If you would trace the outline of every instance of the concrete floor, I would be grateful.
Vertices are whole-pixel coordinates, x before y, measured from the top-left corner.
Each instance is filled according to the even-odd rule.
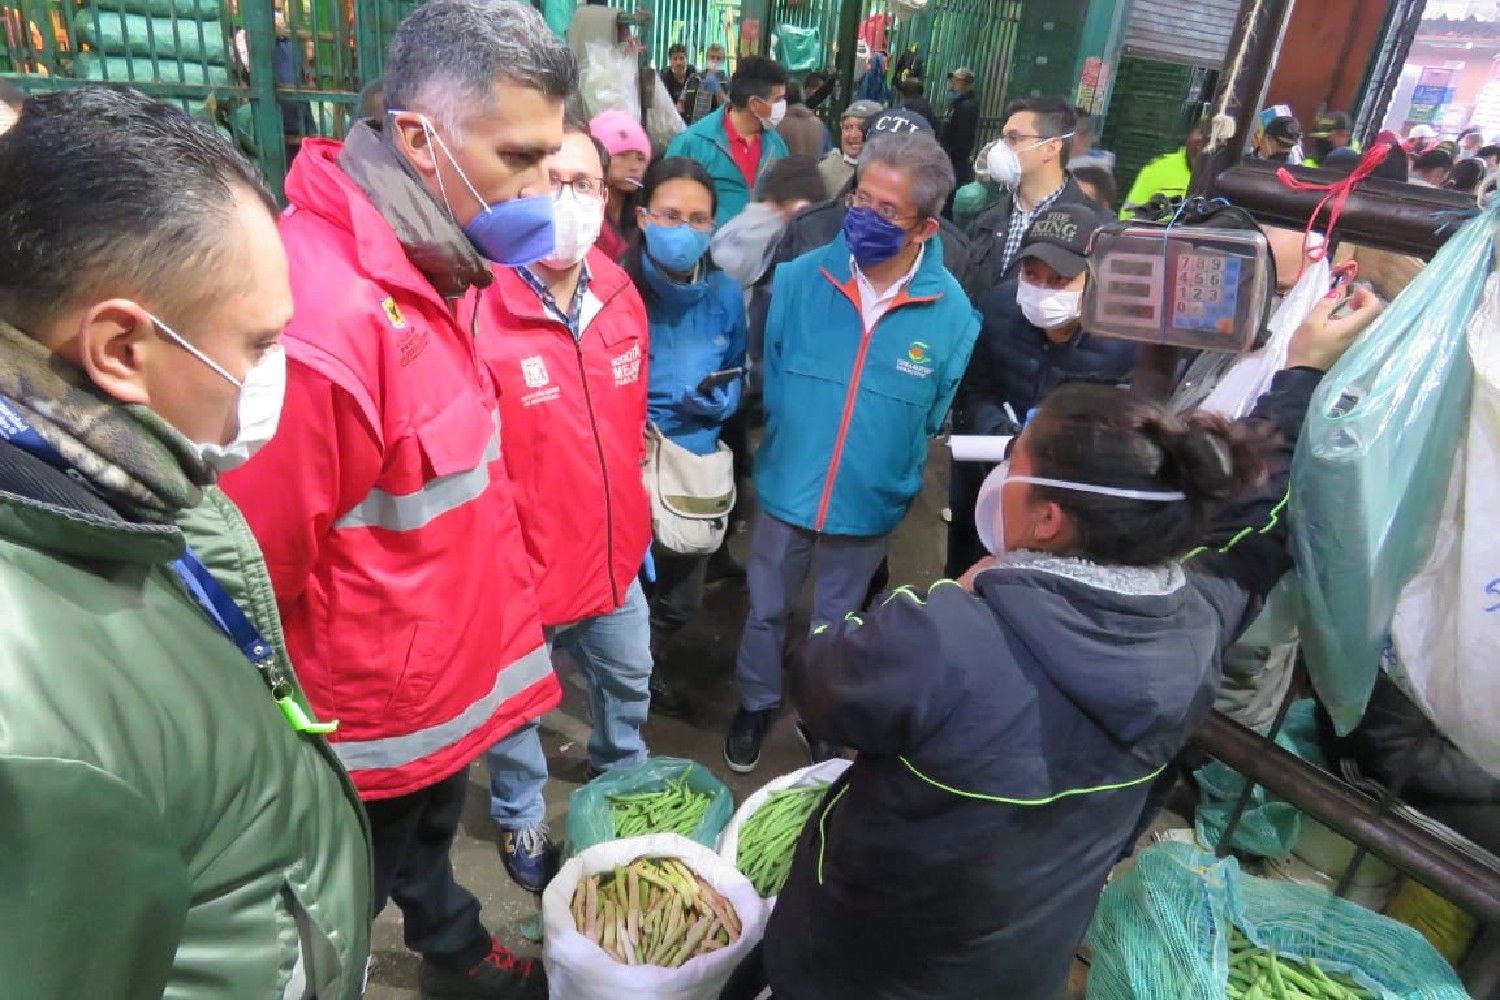
[[[732,665],[747,606],[742,586],[722,585],[709,589],[702,617],[679,638],[664,669],[670,681],[690,695],[697,708],[693,718],[686,722],[651,716],[644,733],[654,754],[691,758],[709,767],[733,792],[738,803],[772,777],[807,764],[787,716],[781,719],[767,739],[757,773],[744,777],[729,772],[722,758],[722,739],[736,706]],[[514,886],[504,873],[494,841],[498,833],[488,815],[487,779],[480,764],[470,771],[470,790],[462,829],[452,855],[459,881],[480,898],[487,926],[520,955],[540,955],[539,946],[524,939],[521,928],[539,914],[538,900]],[[548,820],[559,840],[564,832],[568,798],[584,781],[589,724],[581,677],[561,653],[556,663],[564,682],[564,703],[543,721],[543,740],[552,776],[547,790]],[[945,524],[940,515],[947,502],[947,452],[935,444],[924,491],[893,539],[890,559],[893,583],[928,584],[939,577],[946,548]],[[402,945],[400,913],[390,905],[376,922],[368,1000],[416,1000],[416,958]],[[1067,1000],[1082,999],[1086,966],[1077,962]],[[739,534],[732,543],[741,556],[747,539]]]

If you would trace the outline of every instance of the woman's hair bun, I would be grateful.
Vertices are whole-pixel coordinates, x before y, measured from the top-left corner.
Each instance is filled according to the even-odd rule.
[[[1264,434],[1215,414],[1195,413],[1182,420],[1172,418],[1148,421],[1142,429],[1158,444],[1168,459],[1163,478],[1176,482],[1190,500],[1223,500],[1236,497],[1261,480],[1266,472]]]

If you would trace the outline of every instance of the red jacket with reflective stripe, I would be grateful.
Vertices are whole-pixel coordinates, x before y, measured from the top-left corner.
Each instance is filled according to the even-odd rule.
[[[406,795],[456,773],[506,734],[556,705],[561,697],[543,638],[530,567],[500,455],[495,393],[471,337],[478,292],[447,303],[412,264],[378,208],[338,164],[339,143],[309,139],[294,163],[285,187],[292,206],[280,227],[290,259],[296,313],[284,339],[290,363],[286,399],[277,435],[250,463],[224,479],[224,486],[243,510],[264,550],[283,616],[290,656],[313,708],[322,718],[340,721],[332,742],[366,800]],[[425,207],[424,194],[414,190],[409,205]]]
[[[625,273],[596,248],[586,258],[592,281],[580,312],[582,335],[577,340],[525,281],[510,269],[496,268],[497,282],[483,293],[479,349],[497,387],[505,436],[504,461],[515,488],[522,529],[536,571],[543,622],[558,626],[618,609],[651,541],[651,514],[642,474],[647,392],[648,327],[643,301]]]

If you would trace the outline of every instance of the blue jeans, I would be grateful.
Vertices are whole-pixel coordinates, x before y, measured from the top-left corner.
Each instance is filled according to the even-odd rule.
[[[590,765],[600,770],[637,763],[648,757],[641,731],[650,706],[649,682],[653,664],[650,648],[649,608],[638,579],[632,582],[620,609],[558,629],[553,646],[567,650],[584,672],[593,726],[588,748]],[[547,764],[535,720],[496,743],[485,755],[490,775],[492,817],[503,829],[521,829],[541,823],[546,815],[542,793],[547,779]]]

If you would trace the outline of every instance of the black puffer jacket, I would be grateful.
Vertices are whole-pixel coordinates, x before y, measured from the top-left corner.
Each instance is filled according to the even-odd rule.
[[[791,672],[792,695],[802,719],[821,736],[859,750],[859,757],[827,795],[799,838],[793,869],[766,931],[763,962],[778,1000],[1055,1000],[1063,991],[1074,953],[1092,917],[1102,883],[1143,811],[1151,783],[1210,710],[1221,654],[1257,613],[1260,599],[1289,567],[1285,520],[1272,515],[1287,485],[1292,450],[1319,373],[1302,369],[1281,373],[1256,410],[1280,429],[1284,438],[1265,489],[1216,518],[1208,552],[1189,562],[1142,568],[1107,567],[1035,553],[1016,553],[978,577],[974,595],[947,581],[921,596],[902,589],[862,621],[853,617],[808,639]]]

